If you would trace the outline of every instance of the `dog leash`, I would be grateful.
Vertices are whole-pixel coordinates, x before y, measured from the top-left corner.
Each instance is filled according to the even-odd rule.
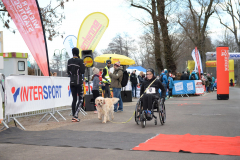
[[[134,115],[135,115],[135,111],[134,110],[132,117],[128,120],[124,122],[117,122],[109,121],[116,124],[124,124],[130,122]],[[142,97],[144,94],[150,87],[158,78],[156,78],[146,89],[142,95],[140,97],[137,103],[138,106],[139,101]]]

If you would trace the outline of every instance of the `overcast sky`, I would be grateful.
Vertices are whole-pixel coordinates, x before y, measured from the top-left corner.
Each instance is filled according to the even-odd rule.
[[[139,18],[148,16],[148,14],[142,10],[131,7],[130,8],[130,4],[126,3],[126,0],[69,0],[69,2],[65,3],[65,7],[64,11],[66,19],[63,21],[62,25],[59,29],[60,32],[65,32],[63,39],[59,37],[52,40],[54,41],[47,41],[49,56],[50,60],[56,48],[60,50],[64,48],[63,43],[65,37],[69,35],[73,35],[77,36],[80,26],[85,17],[91,13],[96,12],[101,12],[107,15],[110,21],[108,27],[98,45],[95,50],[99,52],[103,49],[107,48],[109,43],[114,36],[118,33],[122,33],[126,32],[132,37],[136,39],[144,32],[144,28],[141,23],[137,21],[135,17]],[[18,31],[14,34],[8,30],[3,28],[1,23],[0,28],[3,32],[4,48],[4,52],[17,52],[30,53],[23,39]],[[209,25],[212,32],[211,36],[215,39],[217,38],[223,28],[216,19],[212,18]],[[42,8],[47,5],[47,1],[39,0],[39,4]],[[15,25],[12,21],[11,26],[12,28],[16,29]],[[53,7],[55,6],[53,3]]]

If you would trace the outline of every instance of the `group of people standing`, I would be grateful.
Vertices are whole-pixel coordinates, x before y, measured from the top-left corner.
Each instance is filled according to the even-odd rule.
[[[113,96],[119,99],[118,103],[114,105],[114,110],[115,112],[119,111],[123,111],[123,105],[121,97],[121,87],[122,89],[121,83],[123,75],[123,68],[121,67],[120,62],[116,62],[113,66],[114,66],[114,72],[112,73],[110,72],[111,60],[107,60],[106,63],[106,67],[102,70],[101,71],[97,68],[93,67],[92,69],[94,74],[92,78],[93,84],[92,92],[93,94],[94,102],[97,97],[99,97],[99,88],[101,85],[104,89],[104,98],[111,98],[110,87],[113,89]],[[68,62],[67,71],[68,75],[70,78],[70,87],[73,99],[72,104],[72,116],[73,114],[72,122],[79,122],[80,120],[78,117],[80,110],[83,105],[83,75],[85,72],[85,65],[87,64],[84,64],[82,59],[80,59],[79,54],[79,49],[75,47],[75,48],[72,49],[73,58],[69,59]],[[95,109],[95,113],[97,113],[96,108]],[[78,103],[77,101],[78,98]]]
[[[131,83],[132,89],[132,96],[133,98],[137,98],[137,87],[140,86],[140,88],[142,84],[145,77],[145,74],[141,71],[139,75],[136,74],[136,70],[134,70],[130,75],[130,72],[128,72],[130,79],[129,79]]]
[[[119,112],[123,111],[123,104],[121,96],[121,87],[122,89],[121,83],[123,75],[123,69],[120,64],[120,62],[116,62],[113,66],[114,66],[114,71],[112,74],[110,71],[111,64],[111,60],[107,60],[106,62],[106,66],[100,73],[99,69],[94,67],[92,68],[93,72],[93,79],[92,77],[93,83],[93,88],[92,90],[94,102],[96,98],[99,97],[99,87],[102,86],[102,90],[104,93],[104,98],[109,98],[111,97],[110,86],[113,90],[113,96],[120,99],[119,100],[118,103],[114,105],[114,111],[116,112],[121,111]],[[95,104],[95,109],[94,113],[97,113],[96,106]]]

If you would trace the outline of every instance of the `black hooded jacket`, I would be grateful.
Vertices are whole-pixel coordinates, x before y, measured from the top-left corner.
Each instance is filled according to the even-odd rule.
[[[154,83],[149,87],[154,87],[155,89],[155,94],[152,94],[158,97],[160,97],[160,95],[158,91],[160,88],[161,90],[162,95],[161,93],[162,98],[165,98],[166,92],[165,88],[164,87],[159,79],[156,79],[156,81],[154,82],[153,81],[155,80],[155,77],[151,78],[153,79],[148,80],[145,78],[142,84],[140,92],[140,97],[151,83]]]

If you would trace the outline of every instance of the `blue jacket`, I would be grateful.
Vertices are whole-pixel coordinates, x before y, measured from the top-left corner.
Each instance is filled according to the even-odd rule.
[[[189,77],[189,80],[191,80],[191,75],[194,74],[195,76],[195,80],[198,80],[198,78],[197,74],[193,71]]]
[[[169,89],[173,89],[174,85],[173,78],[171,77],[168,78],[169,82]]]
[[[214,84],[215,83],[215,79],[216,78],[212,77],[212,81],[211,84]]]
[[[166,85],[167,85],[168,81],[167,77],[165,73],[161,73],[160,77],[161,76],[162,76],[163,82],[162,83]]]

